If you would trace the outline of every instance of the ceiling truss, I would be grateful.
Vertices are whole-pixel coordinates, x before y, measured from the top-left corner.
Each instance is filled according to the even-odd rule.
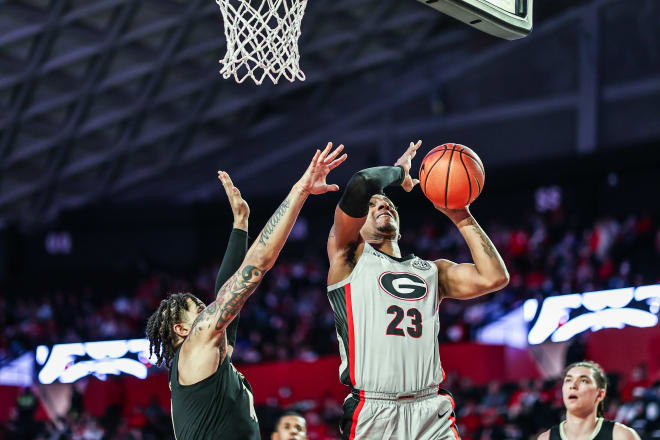
[[[621,0],[558,2],[547,9],[528,38],[512,42],[498,41],[412,1],[347,0],[328,5],[310,0],[300,42],[301,64],[308,78],[305,82],[256,85],[222,80],[217,62],[225,46],[219,11],[214,2],[171,0],[19,0],[4,3],[0,34],[0,217],[27,223],[46,222],[65,209],[101,200],[158,199],[189,201],[213,197],[218,185],[205,177],[209,163],[233,164],[232,175],[239,183],[260,172],[287,173],[286,163],[309,147],[340,136],[342,142],[365,146],[353,154],[372,154],[375,147],[384,161],[397,140],[480,129],[493,123],[512,124],[564,114],[573,116],[565,130],[576,139],[572,148],[577,154],[591,151],[604,141],[602,122],[611,104],[645,102],[660,95],[660,61],[646,60],[624,80],[610,80],[602,67],[621,43],[602,34],[615,8],[645,23],[640,16],[660,18],[658,2],[642,0],[636,6]],[[535,80],[548,88],[537,96],[516,96],[514,78],[522,88]],[[660,54],[658,29],[645,30],[654,37],[637,44]],[[559,59],[574,50],[574,63],[555,70],[551,58]],[[493,76],[512,92],[494,90]]]

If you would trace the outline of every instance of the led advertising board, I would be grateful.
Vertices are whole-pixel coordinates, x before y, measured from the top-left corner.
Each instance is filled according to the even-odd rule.
[[[36,348],[35,355],[37,364],[42,366],[37,375],[38,381],[43,384],[50,384],[57,381],[61,383],[71,383],[88,375],[92,375],[102,380],[109,374],[113,375],[128,374],[143,379],[147,377],[148,367],[152,366],[155,361],[155,356],[149,359],[149,341],[145,339],[132,339],[130,340],[121,340],[60,344],[49,347],[43,345]]]
[[[595,331],[605,328],[622,328],[626,326],[643,327],[652,327],[658,324],[658,313],[660,309],[660,284],[581,293],[577,294],[559,295],[546,298],[539,307],[536,299],[527,300],[523,306],[523,314],[525,321],[530,322],[531,326],[528,336],[528,343],[532,345],[543,343],[548,339],[553,342],[567,341],[576,335],[587,330]]]

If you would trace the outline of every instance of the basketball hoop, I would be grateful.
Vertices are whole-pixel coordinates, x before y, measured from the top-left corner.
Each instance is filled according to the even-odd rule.
[[[247,77],[252,78],[257,85],[261,84],[267,75],[275,85],[282,76],[291,82],[297,79],[304,82],[306,76],[300,69],[299,64],[298,39],[301,32],[301,24],[305,11],[307,0],[216,0],[222,13],[227,44],[227,51],[220,63],[222,67],[220,72],[225,80],[233,76],[237,83],[242,83]]]

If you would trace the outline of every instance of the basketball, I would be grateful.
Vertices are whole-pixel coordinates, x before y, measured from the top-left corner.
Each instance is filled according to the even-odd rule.
[[[450,209],[459,209],[473,202],[479,195],[483,189],[485,178],[485,172],[482,162],[476,153],[468,147],[459,144],[447,143],[434,148],[426,155],[421,164],[419,173],[420,187],[427,198],[436,205]]]

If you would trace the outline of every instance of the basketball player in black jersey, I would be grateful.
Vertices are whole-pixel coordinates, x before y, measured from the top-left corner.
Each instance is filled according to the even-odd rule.
[[[632,429],[620,423],[603,419],[604,409],[604,401],[607,390],[607,378],[602,368],[596,363],[589,361],[582,361],[570,365],[564,370],[562,388],[563,401],[566,408],[566,420],[540,435],[537,440],[640,440],[639,435]]]
[[[265,274],[274,264],[308,195],[339,190],[338,186],[325,183],[327,174],[346,159],[345,154],[338,158],[343,146],[333,150],[330,142],[322,152],[318,150],[306,171],[271,217],[235,271],[217,291],[216,300],[207,306],[189,293],[173,295],[162,301],[158,310],[148,319],[147,332],[150,342],[150,350],[158,355],[158,364],[165,363],[170,369],[169,383],[172,394],[172,418],[175,436],[179,440],[219,439],[234,440],[255,440],[260,438],[251,390],[246,380],[231,364],[232,349],[228,348],[227,331],[247,299],[255,290]],[[240,194],[233,186],[226,173],[218,172],[231,201],[234,196],[232,207],[243,204]]]

